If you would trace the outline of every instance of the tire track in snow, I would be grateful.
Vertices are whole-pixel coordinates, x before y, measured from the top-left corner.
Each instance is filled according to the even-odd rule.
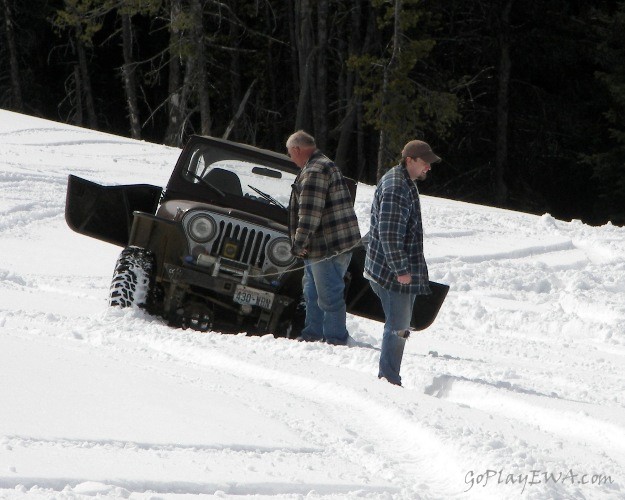
[[[116,497],[129,497],[131,493],[186,494],[217,494],[221,492],[234,495],[285,495],[306,494],[311,491],[331,495],[347,494],[355,490],[367,494],[385,493],[396,491],[392,486],[368,485],[310,481],[307,477],[309,466],[323,470],[329,458],[317,450],[302,448],[286,448],[238,447],[143,443],[62,439],[41,439],[23,436],[0,436],[0,459],[5,466],[5,474],[0,476],[0,489],[34,493],[39,491],[47,497],[56,497],[59,492],[88,493],[84,490],[89,486],[92,495],[110,493],[117,488]],[[290,467],[299,465],[304,474],[295,481],[286,481],[279,467],[280,463],[288,463]],[[75,464],[71,472],[62,466],[64,461]],[[56,457],[62,457],[61,466],[57,468],[54,463]],[[142,471],[146,466],[155,472],[147,475]],[[240,471],[245,471],[246,479],[241,481]],[[135,469],[141,470],[140,474],[132,474]],[[198,482],[197,477],[205,478]],[[5,498],[1,490],[0,497]]]
[[[294,349],[308,350],[306,345],[287,340],[261,337],[212,336],[170,329],[157,320],[146,326],[144,313],[136,310],[108,310],[103,317],[88,320],[81,326],[78,338],[64,326],[75,322],[75,318],[57,318],[56,325],[51,325],[46,315],[31,315],[33,322],[42,324],[29,330],[34,334],[49,337],[59,336],[88,343],[113,353],[117,351],[164,361],[170,368],[173,361],[185,366],[191,364],[201,370],[208,368],[239,380],[238,384],[245,386],[252,382],[264,390],[285,392],[293,408],[304,408],[327,419],[294,417],[281,409],[262,408],[269,418],[282,422],[322,451],[323,461],[338,460],[362,470],[362,484],[352,484],[353,491],[363,489],[371,479],[388,483],[387,493],[399,494],[399,498],[454,498],[462,491],[462,486],[450,481],[450,476],[460,479],[465,473],[455,461],[456,451],[440,440],[432,430],[421,425],[411,413],[410,407],[415,404],[413,392],[392,387],[373,378],[372,386],[362,387],[361,374],[342,367],[328,366],[311,356],[310,364],[318,372],[309,377],[295,375],[287,369],[292,362],[299,364],[303,359],[292,360],[287,351]],[[272,350],[272,361],[262,366],[251,359],[250,352],[262,351],[263,344],[273,344],[284,341],[287,348],[285,357],[275,358],[276,351]],[[333,493],[321,483],[309,490]],[[396,407],[398,397],[407,399],[410,403]],[[229,351],[234,348],[234,356],[220,351],[224,347]],[[330,372],[341,380],[341,384],[334,382]],[[332,492],[339,495],[340,488]]]
[[[0,440],[0,445],[8,449],[12,449],[16,447],[31,448],[46,446],[60,448],[104,449],[111,450],[140,450],[152,453],[189,451],[196,452],[217,452],[228,451],[245,454],[250,452],[262,454],[269,454],[279,452],[298,454],[312,454],[319,453],[322,449],[305,447],[295,447],[291,448],[283,446],[275,447],[269,447],[260,445],[220,444],[209,445],[201,444],[187,444],[173,443],[169,444],[125,441],[58,438],[53,439],[28,436],[3,436]]]
[[[308,432],[307,437],[328,450],[327,456],[340,456],[363,465],[368,474],[387,479],[402,488],[401,498],[411,498],[417,495],[426,498],[451,497],[450,486],[440,487],[431,468],[423,468],[424,456],[415,451],[422,447],[429,449],[441,449],[440,440],[430,443],[423,441],[421,432],[405,414],[384,408],[386,385],[368,387],[364,393],[345,380],[345,387],[327,381],[331,374],[317,378],[293,377],[288,369],[291,354],[297,350],[306,351],[314,347],[313,352],[308,353],[313,364],[319,362],[319,354],[329,357],[341,354],[329,346],[296,344],[290,341],[253,337],[239,338],[214,334],[204,335],[167,328],[158,319],[146,328],[145,319],[150,318],[139,311],[109,309],[103,318],[89,322],[82,330],[85,341],[104,346],[113,351],[139,350],[141,355],[146,355],[145,347],[154,352],[151,356],[165,355],[169,361],[174,360],[184,364],[190,363],[215,369],[241,379],[242,385],[249,381],[292,394],[295,404],[317,404],[322,411],[332,415],[336,422],[347,430],[355,429],[351,438],[329,439],[322,425],[313,422],[310,429],[305,428],[306,422],[285,421],[283,415],[276,411],[271,416],[302,432]],[[250,353],[277,342],[287,342],[284,357],[270,360],[275,366],[285,362],[284,368],[261,366],[248,360]],[[380,428],[398,423],[408,438],[400,443],[395,440],[386,446]],[[508,446],[506,438],[498,437],[497,433],[488,431],[483,435],[486,452],[490,449],[502,451]],[[447,398],[449,403],[484,411],[477,406]],[[429,483],[429,494],[418,486],[422,477],[427,477]],[[393,395],[392,406],[402,408],[395,399],[405,390]],[[439,475],[449,477],[451,473],[448,467]],[[451,457],[458,455],[445,449],[444,454]],[[225,356],[217,350],[226,348],[229,354]],[[273,359],[279,353],[272,349],[270,353]],[[342,416],[340,408],[350,409]],[[339,432],[329,432],[330,437],[336,436]],[[520,390],[520,395],[533,392]],[[295,360],[303,363],[304,356]],[[485,397],[477,395],[478,402]],[[361,379],[355,382],[360,387]],[[338,367],[328,366],[330,370]],[[500,416],[509,420],[507,415]],[[453,412],[453,406],[447,410]]]
[[[475,255],[454,256],[453,260],[457,262],[468,263],[472,264],[497,260],[523,259],[529,257],[534,257],[545,254],[563,252],[569,251],[575,248],[572,241],[566,240],[548,244],[544,244],[515,248],[508,251],[498,251],[494,252],[482,251]],[[438,257],[432,257],[428,258],[428,264],[432,264],[448,263],[450,259],[449,255]]]
[[[191,345],[186,345],[177,338],[156,339],[151,336],[131,339],[155,351],[163,353],[182,361],[208,367],[283,391],[305,404],[315,403],[346,430],[352,429],[352,439],[342,439],[330,444],[323,422],[310,422],[313,426],[307,435],[307,439],[316,439],[319,446],[331,446],[333,454],[339,454],[349,461],[358,456],[357,462],[370,469],[370,473],[393,479],[409,498],[415,495],[428,496],[434,492],[434,498],[442,496],[452,498],[458,494],[457,484],[450,484],[449,476],[464,477],[464,472],[454,460],[456,453],[432,432],[384,401],[395,396],[400,389],[386,387],[386,383],[375,381],[373,388],[355,389],[329,381],[321,381],[316,378],[303,377],[281,369],[260,365],[225,354],[214,349],[205,349],[190,337]],[[343,384],[348,378],[342,369],[326,366],[322,370],[336,372],[337,377],[343,375]],[[287,340],[270,338],[271,342],[294,342]],[[397,433],[403,436],[401,441],[397,441]],[[393,431],[386,432],[389,425]],[[379,457],[381,449],[385,455]],[[329,377],[319,377],[325,380]]]
[[[3,146],[12,146],[27,147],[31,146],[48,148],[53,147],[69,145],[79,146],[83,144],[89,146],[95,144],[112,144],[136,146],[138,142],[103,132],[98,132],[98,139],[94,138],[94,131],[79,127],[66,126],[62,128],[49,127],[17,129],[7,132],[0,133],[0,137],[24,139],[18,142],[3,141]],[[41,142],[42,134],[50,138],[54,134],[61,137],[68,137],[65,141],[56,140],[58,141],[49,140]],[[24,142],[32,136],[36,138],[39,142]],[[77,135],[82,135],[86,138],[82,140],[75,139]]]
[[[397,492],[396,487],[383,480],[364,481],[350,480],[360,475],[361,465],[352,462],[346,467],[334,453],[327,451],[325,446],[270,447],[237,445],[217,446],[192,444],[185,446],[144,442],[140,443],[105,440],[54,438],[43,439],[26,436],[6,436],[0,439],[0,463],[12,463],[13,472],[20,477],[13,480],[0,477],[0,487],[14,488],[20,485],[37,486],[59,491],[77,487],[88,478],[142,493],[147,489],[163,493],[211,494],[220,491],[232,494],[305,494],[315,490],[318,494],[341,495],[356,491],[366,494],[385,494]],[[187,360],[182,360],[147,349],[140,343],[106,337],[111,332],[96,320],[86,321],[81,329],[87,342],[98,349],[98,357],[114,360],[120,356],[126,362],[132,352],[133,366],[155,372],[160,380],[165,375],[184,385],[191,385],[203,389],[204,382],[195,378]],[[67,332],[67,324],[59,324],[54,330],[48,325],[47,329],[25,328],[37,337],[72,339],[71,334]],[[161,475],[148,474],[138,476],[135,481],[132,472],[135,468],[145,474],[146,470],[165,470]],[[201,378],[210,383],[208,389],[214,392],[215,386],[211,384],[216,375],[213,371]],[[62,457],[58,470],[48,468],[56,456]],[[74,476],[67,476],[67,464],[77,464]],[[228,395],[237,387],[228,380],[225,387]],[[8,324],[10,336],[21,338],[24,333],[13,333]],[[191,480],[185,482],[184,478],[208,478],[204,481]],[[36,477],[29,475],[28,470],[38,471]],[[279,422],[277,409],[272,415]],[[346,473],[344,478],[335,471]],[[224,375],[218,374],[217,379],[222,380]],[[286,478],[283,464],[289,474]],[[119,323],[112,328],[117,330]]]
[[[516,392],[507,389],[452,376],[439,376],[427,390],[431,394],[441,399],[472,408],[515,421],[525,426],[538,429],[542,432],[570,441],[572,437],[584,448],[591,442],[593,448],[598,447],[602,449],[602,456],[609,459],[617,468],[621,468],[625,461],[625,409],[621,408],[610,408],[610,420],[606,420],[607,412],[595,406],[579,401],[564,400],[554,395],[537,394],[532,391]]]
[[[58,219],[62,217],[62,211],[57,207],[47,207],[36,204],[30,209],[24,209],[12,210],[7,216],[3,217],[0,223],[0,232],[20,231],[24,231],[31,225],[41,223]]]
[[[43,175],[18,173],[0,173],[0,198],[5,206],[2,211],[2,216],[0,220],[0,232],[7,232],[15,230],[23,231],[33,224],[42,223],[62,217],[64,210],[66,178],[61,179],[47,174]],[[38,194],[38,198],[34,201],[31,194],[34,189]]]

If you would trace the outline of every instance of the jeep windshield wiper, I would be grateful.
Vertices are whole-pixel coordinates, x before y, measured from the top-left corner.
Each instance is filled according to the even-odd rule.
[[[192,172],[187,172],[187,176],[188,175],[195,179],[200,183],[208,187],[218,194],[222,197],[225,197],[226,195],[222,190],[218,188],[209,181],[204,177],[202,177]]]
[[[269,202],[274,204],[282,209],[286,211],[288,211],[287,207],[286,207],[270,195],[262,191],[255,187],[248,184],[248,187],[255,191],[258,194],[263,198]]]

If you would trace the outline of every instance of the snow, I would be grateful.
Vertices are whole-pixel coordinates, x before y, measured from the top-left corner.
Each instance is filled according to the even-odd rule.
[[[489,498],[625,499],[625,230],[609,224],[599,227],[430,197],[422,196],[426,252],[432,279],[452,286],[435,325],[409,338],[402,367],[403,389],[376,379],[382,324],[350,315],[347,322],[352,337],[375,348],[330,346],[263,337],[196,332],[170,328],[139,310],[110,309],[107,305],[109,283],[120,248],[72,233],[64,221],[65,192],[68,173],[106,184],[165,184],[180,151],[0,110],[0,498],[101,498],[406,499]],[[373,186],[359,185],[356,207],[363,233],[367,231]]]

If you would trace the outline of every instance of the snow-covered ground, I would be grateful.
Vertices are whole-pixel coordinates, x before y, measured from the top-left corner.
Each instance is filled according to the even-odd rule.
[[[376,378],[382,324],[350,316],[347,323],[352,336],[376,348],[340,347],[242,335],[203,334],[170,328],[140,311],[107,308],[108,287],[120,248],[72,233],[64,222],[65,184],[70,173],[108,184],[145,183],[164,185],[180,151],[0,110],[0,498],[228,498],[239,497],[283,499],[307,498],[436,499],[458,498],[625,499],[625,230],[611,225],[599,227],[423,196],[426,255],[432,279],[452,285],[435,325],[409,339],[402,368],[403,389]],[[363,233],[367,230],[372,186],[359,186],[357,209]]]

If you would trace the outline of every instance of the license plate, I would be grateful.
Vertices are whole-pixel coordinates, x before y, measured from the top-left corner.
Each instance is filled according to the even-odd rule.
[[[233,298],[234,302],[244,305],[255,305],[268,310],[271,309],[274,297],[273,293],[237,284]]]

